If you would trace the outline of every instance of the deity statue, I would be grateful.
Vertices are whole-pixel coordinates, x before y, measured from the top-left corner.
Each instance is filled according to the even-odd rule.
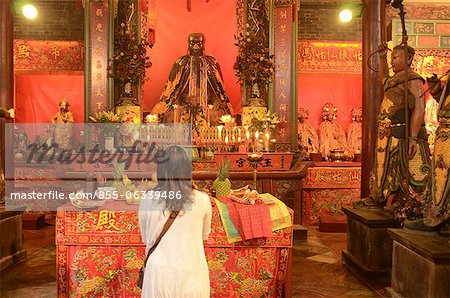
[[[66,99],[62,99],[59,103],[60,111],[51,118],[51,123],[56,124],[55,131],[55,141],[61,149],[71,149],[71,140],[72,128],[74,120],[74,115],[69,109],[70,103]]]
[[[348,144],[348,148],[350,153],[353,154],[357,153],[361,153],[362,139],[362,108],[353,108],[351,112],[352,116],[352,123],[349,124],[347,136]]]
[[[328,156],[331,150],[341,150],[348,151],[347,144],[345,133],[340,124],[335,121],[337,117],[337,112],[338,108],[334,105],[328,102],[322,109],[322,115],[323,121],[320,125],[319,130],[319,144],[320,142],[319,150],[324,158],[328,161]]]
[[[429,190],[429,175],[426,170],[430,165],[428,145],[424,122],[425,102],[423,85],[425,80],[410,68],[415,52],[412,47],[405,45],[397,45],[392,52],[391,63],[394,75],[389,77],[387,58],[387,44],[382,44],[379,49],[380,61],[380,78],[383,84],[384,94],[378,118],[378,124],[374,166],[372,170],[370,184],[370,198],[362,201],[367,205],[386,205],[385,210],[392,213],[396,217],[401,220],[405,219],[406,210],[411,204],[410,198],[414,196],[424,198]],[[408,95],[405,103],[405,84],[407,84]],[[408,131],[406,131],[406,116],[409,124]]]
[[[445,224],[449,222],[450,215],[449,211],[450,203],[450,85],[449,74],[445,79],[439,80],[436,76],[426,79],[430,88],[430,92],[433,97],[439,100],[439,105],[438,116],[439,124],[436,133],[435,145],[433,155],[432,166],[434,175],[431,176],[431,195],[425,209],[422,219],[411,221],[405,221],[404,226],[410,229],[423,230],[427,231],[439,229]]]
[[[14,151],[17,152],[22,152],[22,153],[26,151],[28,147],[29,143],[28,136],[26,132],[22,129],[15,129],[15,140]]]
[[[298,146],[304,151],[307,156],[312,152],[318,152],[319,148],[319,138],[315,129],[310,124],[305,122],[309,116],[309,110],[302,108],[298,108],[298,124],[297,128],[298,138]]]
[[[232,106],[225,92],[223,79],[219,65],[215,58],[204,54],[205,46],[205,36],[201,33],[191,33],[188,39],[189,47],[188,54],[181,57],[176,61],[172,68],[163,92],[159,101],[152,110],[151,114],[159,114],[164,122],[175,122],[188,121],[185,119],[193,119],[192,115],[188,115],[192,110],[190,102],[194,99],[199,111],[196,114],[196,120],[209,118],[211,125],[217,125],[220,121],[220,116],[227,114],[233,114]]]

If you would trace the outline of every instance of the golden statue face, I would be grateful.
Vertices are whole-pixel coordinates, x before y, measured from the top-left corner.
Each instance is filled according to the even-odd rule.
[[[63,100],[61,101],[60,101],[59,105],[61,109],[67,110],[70,105],[67,101]]]
[[[189,34],[189,54],[193,56],[199,56],[203,55],[204,49],[204,38],[203,34],[199,33]]]

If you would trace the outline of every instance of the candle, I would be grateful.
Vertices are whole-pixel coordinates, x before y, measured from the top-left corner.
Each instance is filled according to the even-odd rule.
[[[259,131],[257,131],[255,132],[255,136],[254,147],[253,152],[257,152],[258,141],[259,135]]]
[[[174,111],[174,123],[178,123],[179,122],[178,115],[178,105],[176,104],[173,105]]]
[[[265,144],[265,151],[268,152],[269,150],[269,144],[270,134],[271,133],[267,132],[265,134],[264,146]]]
[[[225,145],[226,149],[224,150],[228,151],[228,144],[229,140],[228,136],[225,136]]]
[[[218,131],[218,135],[219,141],[221,140],[223,127],[224,126],[221,125],[217,126]]]
[[[207,122],[209,128],[210,126],[210,111],[213,107],[214,106],[210,104],[209,106],[208,104],[207,111]]]

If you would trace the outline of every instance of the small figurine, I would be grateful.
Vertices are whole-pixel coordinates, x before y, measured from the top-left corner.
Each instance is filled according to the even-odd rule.
[[[348,148],[350,153],[353,154],[357,153],[355,154],[361,153],[362,139],[362,108],[353,108],[351,112],[352,116],[352,123],[349,124],[347,137],[348,143]]]
[[[309,156],[310,152],[318,152],[319,148],[319,138],[316,131],[310,124],[305,122],[309,117],[309,111],[303,108],[299,108],[298,113],[298,124],[297,128],[298,138],[298,145],[301,150],[304,151],[305,155]]]
[[[341,126],[335,121],[337,117],[337,112],[338,108],[334,105],[328,102],[322,109],[322,115],[323,121],[320,125],[319,130],[320,151],[325,160],[329,160],[328,156],[332,150],[341,150],[348,151],[346,138],[345,133]]]
[[[15,133],[15,152],[20,152],[22,153],[26,151],[29,143],[28,137],[25,131],[21,129],[17,129]]]
[[[55,131],[55,141],[61,149],[71,149],[71,144],[72,124],[74,121],[74,117],[73,113],[69,109],[70,103],[66,99],[62,99],[59,103],[60,111],[51,118],[51,123],[56,124]]]

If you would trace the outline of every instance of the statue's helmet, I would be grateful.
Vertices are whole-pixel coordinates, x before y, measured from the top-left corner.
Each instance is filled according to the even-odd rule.
[[[299,108],[298,111],[298,113],[297,118],[302,120],[308,119],[309,117],[309,111],[307,109],[303,108]]]
[[[333,120],[337,118],[337,112],[338,108],[333,104],[332,103],[328,103],[324,105],[322,109],[322,118],[325,120]]]
[[[70,105],[70,103],[66,100],[68,99],[63,98],[65,99],[60,100],[59,105],[62,108],[67,109]]]

